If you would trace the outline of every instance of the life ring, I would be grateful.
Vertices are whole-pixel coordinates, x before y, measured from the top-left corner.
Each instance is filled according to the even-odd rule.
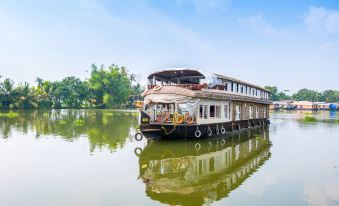
[[[266,120],[268,126],[270,124],[270,120]]]
[[[195,136],[196,138],[200,138],[201,136],[201,131],[197,129],[195,132]]]
[[[209,127],[207,130],[207,134],[208,136],[212,136],[212,131]]]
[[[181,124],[183,122],[184,118],[184,116],[179,114],[178,113],[177,118],[176,120],[177,124]]]
[[[140,155],[142,151],[143,150],[139,147],[138,147],[134,149],[134,152],[136,156],[140,156]]]
[[[225,128],[223,126],[220,130],[221,134],[225,134],[226,132]]]
[[[138,132],[137,132],[134,137],[136,141],[141,141],[143,137],[142,133]]]
[[[160,85],[156,85],[153,89],[153,91],[157,91],[161,89],[163,87]]]
[[[201,147],[200,143],[196,143],[195,146],[195,150],[198,151],[202,148]]]
[[[186,112],[185,115],[185,120],[188,124],[192,124],[193,122],[193,118],[191,117],[190,116],[188,112]]]

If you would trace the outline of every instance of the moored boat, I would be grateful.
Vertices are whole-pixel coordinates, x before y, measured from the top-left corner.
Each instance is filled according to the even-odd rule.
[[[268,110],[270,102],[270,92],[259,86],[233,78],[218,74],[205,73],[195,69],[185,68],[160,70],[149,75],[147,88],[142,95],[144,99],[143,108],[140,112],[139,123],[141,132],[146,136],[171,137],[194,137],[198,138],[208,136],[223,134],[237,130],[258,126],[263,126],[269,124],[269,115]]]

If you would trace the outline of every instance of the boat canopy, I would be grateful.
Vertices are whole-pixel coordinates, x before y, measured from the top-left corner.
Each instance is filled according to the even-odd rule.
[[[271,92],[264,88],[257,85],[253,84],[233,78],[218,74],[204,71],[192,68],[181,67],[183,68],[173,68],[162,70],[157,71],[153,73],[148,76],[148,81],[150,85],[155,85],[159,82],[169,84],[207,84],[208,88],[212,88],[218,85],[223,85],[223,81],[227,81],[234,82],[249,86],[258,89],[265,91],[269,93]]]
[[[200,99],[195,99],[191,97],[175,94],[149,94],[151,95],[147,95],[144,99],[144,104],[145,106],[153,104],[167,104],[174,103],[178,105],[179,109],[179,110],[183,110],[188,112],[190,115],[194,115],[197,110]]]
[[[160,70],[149,75],[148,78],[149,82],[151,82],[155,80],[158,81],[168,82],[184,84],[199,84],[200,79],[204,79],[205,77],[202,73],[195,69],[187,68],[174,68],[172,69]]]

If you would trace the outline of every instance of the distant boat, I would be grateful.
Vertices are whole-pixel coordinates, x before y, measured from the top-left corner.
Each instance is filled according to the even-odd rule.
[[[329,105],[329,109],[332,110],[337,110],[337,105],[332,103],[332,104]]]

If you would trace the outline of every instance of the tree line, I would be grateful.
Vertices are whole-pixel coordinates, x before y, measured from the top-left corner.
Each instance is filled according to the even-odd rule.
[[[284,91],[279,91],[276,86],[266,86],[265,89],[269,90],[271,93],[271,99],[272,101],[291,100],[301,101],[322,102],[326,102],[330,103],[339,102],[339,91],[337,90],[326,90],[321,92],[304,88],[291,95],[287,95]]]
[[[135,100],[141,99],[140,95],[144,88],[138,83],[136,83],[134,74],[130,74],[125,66],[111,65],[106,68],[102,65],[99,68],[97,65],[93,64],[88,78],[83,81],[75,76],[66,77],[60,81],[53,81],[36,78],[36,85],[31,85],[27,82],[23,83],[15,84],[13,80],[6,78],[4,79],[0,78],[0,109],[26,109],[43,108],[47,109],[54,108],[126,108],[133,107]]]
[[[23,83],[15,84],[14,81],[8,78],[2,79],[0,75],[0,109],[28,109],[43,108],[47,109],[56,108],[133,108],[135,100],[141,100],[141,94],[145,87],[136,82],[134,74],[129,73],[126,67],[113,64],[105,68],[103,65],[99,66],[92,64],[89,76],[85,81],[73,76],[66,77],[60,81],[53,81],[36,78],[36,85],[31,85],[27,82]],[[271,92],[271,101],[287,100],[333,102],[339,102],[339,91],[335,90],[326,90],[322,92],[306,89],[302,89],[292,95],[288,95],[283,91],[279,91],[276,86],[266,86],[265,88]]]

